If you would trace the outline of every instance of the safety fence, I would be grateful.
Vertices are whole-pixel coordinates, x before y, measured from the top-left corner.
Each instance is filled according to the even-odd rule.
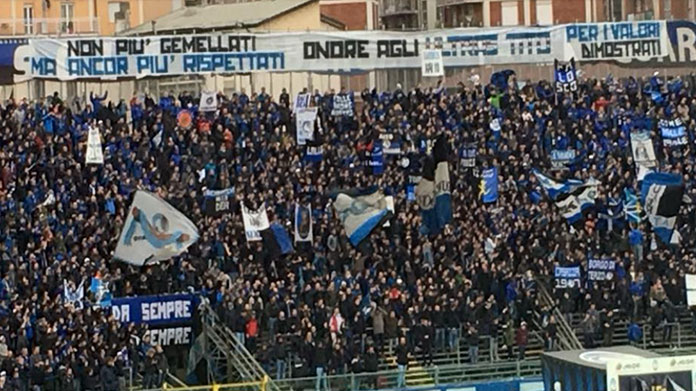
[[[264,378],[263,380],[254,382],[244,382],[224,384],[220,384],[196,386],[173,386],[165,383],[162,388],[148,389],[138,388],[134,387],[129,389],[132,391],[208,391],[267,391],[268,378]]]
[[[435,387],[450,384],[469,384],[488,381],[495,379],[509,379],[534,378],[541,375],[541,368],[540,359],[531,360],[484,363],[473,365],[457,365],[422,367],[418,366],[410,367],[405,371],[405,386],[409,388],[422,388]],[[400,372],[396,370],[374,372],[338,374],[274,380],[274,385],[282,391],[289,391],[312,390],[318,387],[323,390],[338,391],[365,391],[379,389],[392,389],[396,387]],[[166,385],[158,389],[147,389],[131,388],[132,391],[161,391],[165,390],[186,391],[268,391],[269,378],[256,382],[249,382],[201,386],[179,387],[173,387]]]

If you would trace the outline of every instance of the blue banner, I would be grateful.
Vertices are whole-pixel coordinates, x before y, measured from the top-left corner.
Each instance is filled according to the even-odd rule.
[[[579,266],[566,267],[556,266],[554,270],[554,275],[556,282],[556,289],[579,288],[580,286],[581,271]]]
[[[462,166],[467,168],[471,168],[475,167],[476,163],[477,149],[476,144],[470,143],[466,143],[460,150],[460,157]]]
[[[197,298],[192,294],[170,294],[172,295],[149,296],[141,296],[111,299],[111,311],[113,316],[122,323],[148,324],[149,328],[150,343],[164,346],[190,344],[193,339],[193,317],[196,310]]]
[[[383,144],[382,140],[374,140],[373,145],[371,153],[371,157],[369,161],[369,165],[371,166],[373,175],[378,175],[383,173],[384,169],[384,155]]]
[[[588,261],[588,270],[587,274],[588,280],[595,281],[610,281],[614,279],[615,274],[616,264],[615,260],[611,259],[606,259],[590,258]]]
[[[686,132],[686,128],[680,118],[672,120],[660,120],[658,124],[662,137],[664,146],[670,147],[686,145],[688,142],[688,138]]]
[[[555,169],[566,169],[568,164],[574,160],[576,156],[576,151],[573,149],[561,150],[557,149],[553,149],[550,154],[551,166]]]
[[[321,146],[307,146],[305,157],[305,160],[309,162],[321,162],[323,158],[323,147]]]
[[[498,172],[497,167],[487,168],[488,169],[483,170],[481,182],[480,186],[480,190],[481,198],[484,203],[492,203],[498,200]]]
[[[124,323],[146,324],[155,326],[183,322],[191,322],[195,308],[195,296],[190,294],[171,294],[173,295],[151,296],[141,296],[122,298],[116,298],[112,299],[112,313],[116,319]]]

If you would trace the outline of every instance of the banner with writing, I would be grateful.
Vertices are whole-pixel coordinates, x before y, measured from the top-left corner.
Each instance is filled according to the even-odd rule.
[[[84,37],[31,39],[8,46],[7,56],[14,64],[0,68],[0,80],[19,82],[35,78],[59,79],[63,80],[136,78],[193,74],[221,74],[277,71],[281,72],[296,71],[347,72],[358,70],[405,68],[423,68],[423,51],[430,50],[439,52],[442,63],[441,72],[447,67],[499,64],[552,62],[554,57],[562,57],[564,31],[560,26],[548,27],[501,27],[471,30],[463,29],[449,29],[426,32],[351,31],[333,32],[295,32],[247,34],[222,34],[126,37]]]
[[[429,50],[423,50],[422,59],[422,64],[421,73],[423,77],[438,77],[444,75],[444,67],[443,65],[442,54],[440,50]]]
[[[688,143],[688,138],[686,132],[686,128],[680,118],[672,120],[660,120],[658,124],[662,137],[664,145],[668,147],[677,147],[685,145]]]
[[[462,147],[460,154],[460,158],[462,166],[468,168],[472,168],[476,166],[477,149],[476,144],[472,143],[467,143]]]
[[[588,280],[593,281],[610,281],[614,279],[616,266],[614,259],[608,259],[590,258],[588,261],[588,269],[587,274]]]
[[[232,202],[234,201],[235,189],[233,187],[221,190],[206,190],[204,194],[204,208],[206,215],[213,216],[218,216],[228,212],[231,210]]]
[[[559,150],[561,149],[552,149],[550,155],[551,165],[553,169],[560,170],[568,168],[568,164],[574,160],[576,156],[576,151],[573,149]]]
[[[351,96],[347,94],[337,94],[333,96],[333,105],[331,115],[336,116],[349,116],[353,115],[353,102]]]
[[[580,280],[581,278],[581,272],[579,266],[566,267],[556,266],[554,270],[554,275],[556,283],[556,289],[579,288],[581,284]]]
[[[576,92],[578,88],[575,61],[573,57],[568,63],[561,63],[557,58],[554,62],[555,73],[554,74],[556,91],[557,93],[570,92]]]
[[[115,319],[123,323],[148,324],[151,345],[158,344],[165,346],[190,344],[194,336],[193,329],[193,319],[197,303],[195,296],[191,294],[173,294],[157,296],[141,296],[111,299],[111,312]]]
[[[661,58],[668,54],[668,44],[666,23],[662,21],[636,21],[632,22],[600,23],[569,24],[564,26],[566,43],[565,58],[574,57],[582,61],[600,61],[611,60],[626,63],[634,61],[646,61]]]

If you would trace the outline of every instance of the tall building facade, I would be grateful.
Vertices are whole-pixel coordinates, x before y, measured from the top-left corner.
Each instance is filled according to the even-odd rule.
[[[598,22],[655,19],[696,19],[696,0],[380,0],[380,28],[392,30],[415,30],[439,28],[535,25],[546,25],[579,22]]]
[[[184,6],[186,0],[0,0],[0,36],[47,35],[53,36],[66,35],[111,35],[150,21]]]

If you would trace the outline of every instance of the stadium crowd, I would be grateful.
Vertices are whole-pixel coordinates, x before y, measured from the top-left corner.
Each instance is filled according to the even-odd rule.
[[[331,116],[334,92],[310,94],[320,113],[314,143],[324,148],[321,162],[308,162],[296,141],[291,96],[284,91],[277,99],[264,92],[220,95],[217,112],[200,113],[198,97],[186,94],[156,98],[147,95],[113,104],[106,96],[63,100],[58,94],[36,101],[11,99],[0,106],[0,274],[0,390],[114,391],[123,389],[128,366],[142,372],[147,386],[160,385],[168,363],[161,346],[150,344],[143,326],[118,323],[108,312],[88,303],[63,303],[64,282],[74,287],[98,274],[116,297],[178,292],[192,288],[206,296],[226,324],[275,377],[284,377],[291,357],[294,376],[377,370],[382,352],[392,348],[401,373],[413,357],[431,365],[433,352],[465,349],[471,362],[477,362],[479,345],[488,347],[489,360],[524,358],[536,312],[543,315],[540,333],[551,350],[557,333],[555,319],[537,302],[537,279],[550,283],[555,265],[585,265],[589,253],[617,260],[615,281],[555,292],[562,313],[587,313],[582,325],[586,344],[611,343],[614,319],[621,317],[658,326],[674,318],[674,306],[684,305],[684,273],[696,273],[696,207],[689,201],[682,206],[677,225],[683,239],[679,246],[665,246],[654,237],[649,224],[602,218],[612,200],[621,197],[624,188],[638,189],[628,133],[634,126],[649,129],[662,171],[683,174],[687,197],[696,196],[693,139],[696,117],[696,85],[693,79],[583,79],[576,94],[556,94],[548,81],[518,83],[513,76],[505,89],[467,82],[449,90],[439,86],[379,92],[366,90],[355,97],[355,116]],[[195,222],[201,237],[183,256],[140,269],[111,259],[135,189],[156,192]],[[422,235],[420,210],[408,191],[422,171],[421,162],[435,137],[445,137],[451,149],[449,160],[454,221],[436,236]],[[550,174],[549,150],[575,148],[579,157],[555,177],[599,180],[601,184],[594,211],[572,229],[547,196],[537,200],[529,194],[544,193],[531,168]],[[377,230],[356,248],[350,244],[331,206],[331,190],[376,185],[395,198],[395,212],[389,227]],[[295,203],[311,203],[314,221],[313,244],[296,244],[294,252],[278,257],[259,242],[246,242],[240,209],[240,202],[254,208],[264,202],[271,218],[292,231]],[[235,187],[233,211],[217,218],[204,215],[203,190]],[[657,127],[658,119],[681,117],[688,130],[689,144],[680,148],[664,148]],[[498,167],[500,195],[495,203],[480,202],[480,169]],[[101,130],[105,164],[85,165],[87,130],[92,125]],[[384,172],[376,175],[366,158],[379,138],[399,147],[401,153],[385,155]],[[183,108],[192,112],[194,121],[188,130],[177,126],[176,117]],[[475,167],[462,164],[467,145],[476,145]],[[500,117],[500,129],[493,131],[490,123]],[[653,100],[655,88],[660,88],[663,100]]]

